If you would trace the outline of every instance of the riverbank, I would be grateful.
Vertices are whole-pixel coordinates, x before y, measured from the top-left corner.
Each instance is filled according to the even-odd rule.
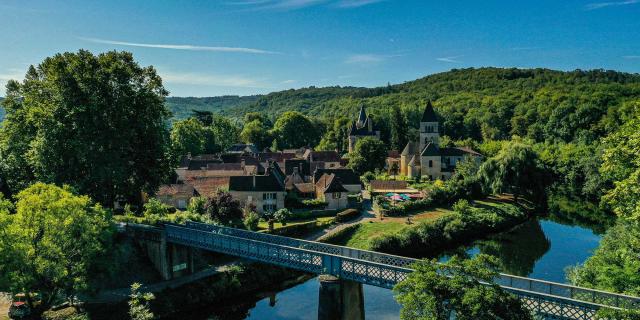
[[[528,220],[533,214],[531,209],[504,198],[493,198],[482,201],[476,201],[464,212],[454,212],[444,208],[433,209],[431,218],[414,221],[410,224],[405,223],[395,220],[364,223],[352,226],[323,239],[326,242],[339,245],[356,246],[363,249],[410,257],[434,257],[446,250],[501,232],[508,230]]]
[[[190,313],[199,314],[205,314],[204,310],[222,306],[248,304],[244,310],[249,310],[258,301],[262,298],[261,293],[272,291],[279,291],[298,284],[313,277],[304,273],[273,266],[255,263],[242,263],[197,281],[174,288],[169,287],[155,294],[156,299],[151,302],[151,309],[158,319],[195,319],[199,317],[189,315]],[[106,320],[122,319],[127,317],[128,307],[126,301],[115,303],[88,303],[85,307],[87,313],[91,319]],[[241,313],[224,319],[243,319]],[[234,313],[243,312],[237,308],[228,311]]]

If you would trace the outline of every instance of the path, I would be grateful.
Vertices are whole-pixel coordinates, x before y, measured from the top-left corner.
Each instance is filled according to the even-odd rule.
[[[8,317],[8,313],[11,302],[10,296],[8,294],[0,292],[0,320],[4,320],[9,319]]]
[[[372,208],[371,200],[363,196],[363,208],[357,218],[348,222],[332,225],[327,228],[314,233],[305,237],[304,236],[304,240],[315,241],[320,241],[324,238],[331,234],[338,232],[348,227],[365,222],[373,220],[376,220],[376,215]]]

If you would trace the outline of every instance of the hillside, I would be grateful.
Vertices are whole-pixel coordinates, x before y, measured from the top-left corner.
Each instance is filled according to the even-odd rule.
[[[254,95],[256,96],[229,96],[207,97],[167,97],[166,102],[167,106],[172,113],[175,120],[188,118],[191,114],[192,110],[205,111],[210,111],[215,113],[219,113],[233,107],[242,107],[247,106],[256,102],[260,96]]]

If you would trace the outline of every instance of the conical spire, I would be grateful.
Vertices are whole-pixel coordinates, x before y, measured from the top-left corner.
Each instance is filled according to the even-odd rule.
[[[428,101],[422,117],[421,122],[438,122],[438,119],[433,107],[431,101]]]
[[[361,106],[359,113],[358,119],[356,124],[357,128],[361,128],[365,126],[366,124],[367,117],[366,114],[365,107],[366,106],[362,105]]]

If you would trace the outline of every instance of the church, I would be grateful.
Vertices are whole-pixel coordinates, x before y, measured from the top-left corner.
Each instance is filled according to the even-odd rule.
[[[355,148],[357,141],[363,138],[368,137],[372,137],[378,140],[380,139],[380,131],[375,128],[372,120],[366,113],[364,105],[361,105],[358,117],[351,125],[348,136],[348,152],[351,153]]]
[[[412,178],[427,178],[431,180],[439,179],[444,180],[449,179],[453,173],[457,164],[469,157],[480,163],[482,158],[481,154],[469,148],[463,147],[440,147],[439,121],[430,100],[425,109],[420,122],[419,135],[419,141],[412,142],[408,142],[400,155],[400,174]]]

